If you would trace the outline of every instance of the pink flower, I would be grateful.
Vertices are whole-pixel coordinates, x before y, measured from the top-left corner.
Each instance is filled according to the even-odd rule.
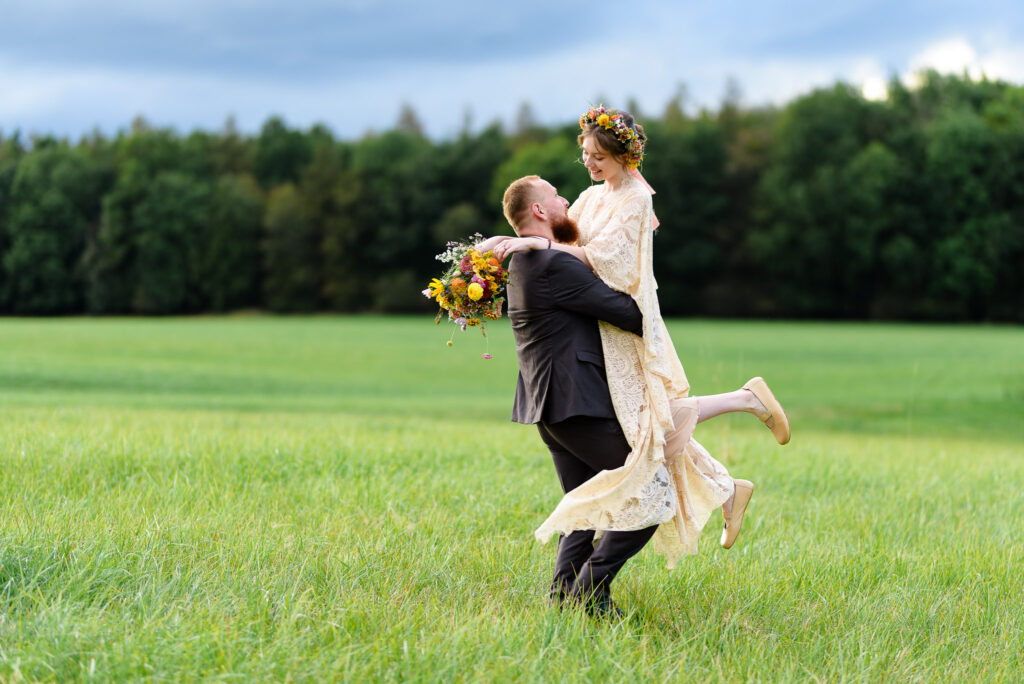
[[[482,356],[482,358],[486,360],[494,358],[491,355],[487,353],[483,353]]]

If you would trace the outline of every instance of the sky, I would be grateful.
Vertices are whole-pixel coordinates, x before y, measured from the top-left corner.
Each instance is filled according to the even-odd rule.
[[[485,0],[173,0],[0,0],[0,134],[48,134],[75,139],[96,129],[108,135],[129,126],[135,116],[186,133],[194,129],[221,130],[230,116],[241,131],[254,134],[274,114],[296,128],[325,123],[339,138],[351,139],[393,127],[404,104],[412,105],[429,136],[439,140],[498,120],[512,126],[524,101],[540,124],[569,123],[593,102],[622,107],[630,100],[643,112],[657,114],[681,91],[688,111],[717,108],[732,78],[747,105],[778,104],[840,79],[858,86],[870,97],[884,97],[884,84],[893,75],[912,83],[913,74],[924,67],[1024,83],[1024,3],[1019,0],[832,0],[762,0],[581,2],[576,0],[518,0],[514,3]]]

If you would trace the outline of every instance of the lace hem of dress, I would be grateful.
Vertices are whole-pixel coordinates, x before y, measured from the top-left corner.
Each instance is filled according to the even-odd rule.
[[[644,318],[643,339],[602,322],[600,326],[607,378],[616,414],[632,450],[621,468],[603,472],[567,494],[535,534],[543,542],[556,533],[566,534],[576,529],[621,530],[660,525],[654,539],[656,549],[665,555],[671,568],[682,555],[696,553],[697,539],[711,512],[731,495],[732,482],[727,473],[691,436],[696,423],[696,403],[676,421],[671,402],[685,400],[689,386],[660,314],[653,274],[651,208],[650,195],[631,177],[614,193],[605,186],[596,186],[584,192],[569,210],[581,227],[581,240],[596,274],[612,288],[628,293],[635,298]],[[671,437],[674,453],[665,452],[666,436]]]

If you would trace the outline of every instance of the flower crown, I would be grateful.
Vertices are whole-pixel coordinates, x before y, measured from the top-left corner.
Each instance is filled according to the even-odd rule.
[[[588,124],[597,125],[613,132],[626,149],[626,166],[630,169],[636,169],[643,160],[645,142],[633,127],[627,124],[623,115],[606,109],[602,104],[595,108],[591,107],[588,111],[580,116],[579,121],[581,129],[585,130]]]

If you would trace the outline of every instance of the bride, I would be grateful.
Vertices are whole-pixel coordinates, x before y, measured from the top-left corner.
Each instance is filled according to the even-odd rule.
[[[603,471],[569,493],[534,534],[541,540],[582,529],[607,530],[634,530],[658,524],[654,547],[665,555],[671,568],[683,555],[696,553],[698,536],[714,510],[721,507],[726,521],[720,544],[729,549],[736,540],[754,485],[746,480],[736,480],[692,437],[696,424],[720,414],[739,411],[753,413],[769,427],[780,445],[790,441],[790,429],[786,415],[763,379],[756,377],[734,392],[690,398],[688,382],[661,316],[653,271],[653,232],[658,223],[652,209],[651,190],[637,170],[648,141],[643,129],[628,112],[591,107],[580,119],[579,143],[584,165],[595,184],[583,191],[567,212],[581,233],[575,244],[552,243],[550,247],[572,253],[612,288],[632,295],[644,316],[642,338],[601,321],[600,329],[608,383],[616,414],[632,450],[621,468]],[[487,240],[500,261],[513,253],[548,247],[541,241],[524,237]]]

